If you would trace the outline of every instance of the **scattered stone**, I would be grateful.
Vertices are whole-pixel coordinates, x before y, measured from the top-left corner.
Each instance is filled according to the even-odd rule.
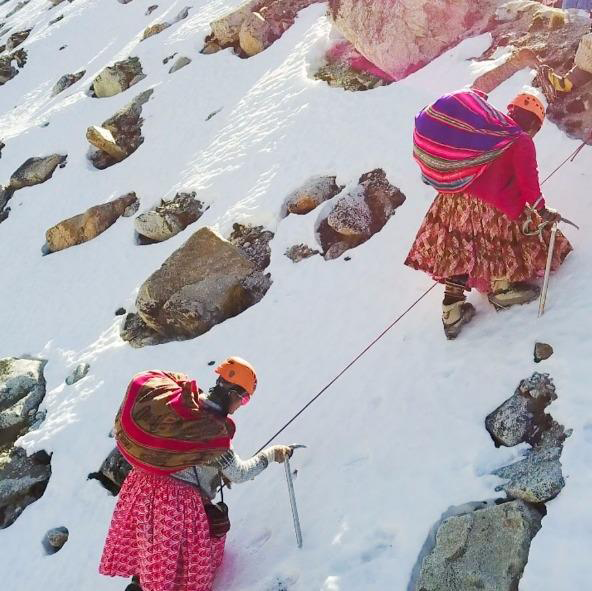
[[[482,591],[516,591],[527,561],[531,542],[541,528],[542,512],[520,500],[499,505],[482,509],[463,515],[450,517],[441,524],[437,532],[435,546],[423,561],[416,589],[420,591],[466,591],[470,589],[478,589]]]
[[[273,239],[274,235],[271,231],[264,230],[262,226],[246,226],[236,223],[233,226],[233,230],[229,238],[230,243],[239,248],[244,255],[254,264],[256,269],[262,271],[270,264],[271,254],[271,249],[268,243]]]
[[[42,543],[48,553],[52,554],[58,552],[65,544],[68,540],[69,536],[69,532],[67,528],[62,526],[62,527],[53,528],[47,532]]]
[[[371,90],[386,85],[387,81],[371,73],[357,70],[351,67],[348,63],[340,62],[332,62],[323,66],[315,73],[314,78],[326,82],[329,86],[342,88],[346,90],[355,92]]]
[[[65,380],[66,385],[72,385],[77,382],[84,378],[88,373],[90,369],[90,365],[87,363],[82,363],[77,366],[69,376]]]
[[[43,419],[44,414],[39,411],[39,407],[44,398],[46,390],[46,384],[43,371],[47,361],[39,359],[32,359],[8,357],[0,359],[0,448],[11,445],[30,428]]]
[[[300,188],[293,193],[287,198],[284,208],[285,210],[284,215],[292,214],[305,215],[317,207],[322,203],[333,198],[342,191],[344,187],[336,184],[336,177],[332,176],[326,176],[313,178],[308,181]]]
[[[18,12],[28,4],[29,4],[30,0],[24,0],[22,1],[17,3],[15,7],[9,12],[6,14],[5,18],[9,18]]]
[[[29,36],[32,29],[29,29],[17,32],[16,32],[9,36],[6,42],[5,50],[8,52],[11,52],[24,42]]]
[[[0,139],[0,159],[1,157],[3,148],[5,147],[5,143]]]
[[[174,236],[182,231],[189,225],[197,221],[207,209],[202,202],[196,199],[196,193],[178,193],[175,198],[169,201],[162,200],[159,206],[138,216],[134,221],[136,231],[141,235],[155,242],[162,242]]]
[[[86,132],[97,142],[105,142],[103,146],[90,154],[90,158],[96,168],[103,169],[116,164],[137,150],[144,140],[141,134],[141,126],[144,121],[141,117],[142,107],[149,99],[154,90],[150,89],[140,94],[130,103],[101,125],[90,129]],[[110,133],[102,131],[103,129]]]
[[[61,46],[59,47],[59,51],[61,51],[67,48],[68,46],[66,45]]]
[[[58,81],[54,87],[52,91],[52,97],[60,93],[77,82],[86,74],[86,70],[82,70],[74,74],[67,74],[61,77]]]
[[[12,65],[12,62],[15,61],[19,63],[15,54],[10,54],[12,55],[0,56],[0,86],[4,85],[7,82],[16,76],[20,72],[17,68]],[[26,57],[25,62],[26,64]]]
[[[128,313],[125,317],[121,326],[120,332],[120,336],[123,341],[128,342],[133,348],[139,348],[156,345],[176,339],[172,338],[166,338],[156,332],[146,324],[138,314],[132,313]]]
[[[42,183],[51,178],[56,168],[66,162],[67,155],[54,154],[46,157],[32,157],[27,160],[12,174],[7,189],[14,191],[25,187],[32,186]]]
[[[345,196],[339,199],[327,217],[321,221],[318,230],[319,239],[323,248],[325,260],[330,260],[341,256],[344,252],[365,242],[372,236],[383,228],[390,217],[394,214],[396,209],[404,203],[405,197],[401,191],[389,183],[383,170],[377,169],[361,176],[359,184]]]
[[[548,374],[541,374],[535,372],[531,378],[522,380],[514,395],[486,417],[485,425],[497,446],[504,446],[511,447],[526,442],[533,446],[537,446],[545,432],[554,429],[557,425],[550,415],[544,411],[557,397],[554,385]],[[562,440],[566,439],[564,434]]]
[[[99,480],[104,487],[111,492],[114,496],[118,494],[121,487],[125,479],[131,470],[131,466],[121,454],[116,447],[110,453],[101,466],[98,472],[89,474],[88,478]]]
[[[213,112],[208,115],[205,120],[206,122],[210,120],[224,109],[222,107]]]
[[[28,457],[24,449],[16,447],[0,453],[0,529],[8,527],[17,519],[27,506],[39,499],[45,491],[51,475],[50,456],[44,451],[39,451]]]
[[[163,59],[163,65],[165,65],[176,56],[178,52],[176,52],[171,55]]]
[[[64,16],[62,15],[60,15],[54,19],[50,20],[49,23],[50,26],[57,23],[58,22],[62,20],[63,20]]]
[[[136,193],[130,193],[110,202],[92,207],[82,214],[66,219],[46,231],[47,246],[49,252],[56,252],[91,240],[103,232],[117,221],[128,207],[137,200]]]
[[[113,96],[126,90],[146,77],[142,70],[142,67],[139,58],[135,57],[131,57],[125,60],[120,61],[104,69],[94,80],[91,87],[95,97],[101,98]]]
[[[152,5],[147,8],[145,15],[148,16],[155,10],[158,8],[158,5]]]
[[[170,69],[168,74],[171,74],[177,71],[190,64],[193,61],[189,58],[184,56],[182,56],[178,58]]]
[[[169,23],[157,23],[146,28],[142,36],[141,41],[158,34],[171,26]]]
[[[120,307],[115,311],[115,315],[118,316],[125,315],[126,313],[126,309],[122,307]]]
[[[295,245],[291,247],[286,250],[285,255],[289,258],[295,263],[301,262],[303,260],[311,257],[315,255],[321,253],[317,250],[314,250],[302,243],[301,244]]]
[[[535,345],[534,354],[534,362],[538,363],[551,357],[554,351],[552,346],[548,344],[544,343],[537,342]]]
[[[173,253],[156,272],[151,275],[139,289],[136,305],[141,321],[155,333],[154,340],[160,335],[160,342],[194,338],[227,319],[237,315],[260,300],[271,285],[270,277],[257,270],[252,262],[235,246],[225,240],[208,228],[202,228],[190,237],[183,246]],[[142,333],[143,325],[137,322],[135,315],[127,315],[122,332],[122,339],[133,337],[132,346],[142,346],[139,341],[146,342],[150,335]]]

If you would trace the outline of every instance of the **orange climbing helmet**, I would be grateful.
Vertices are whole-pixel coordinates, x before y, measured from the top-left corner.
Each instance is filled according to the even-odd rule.
[[[516,106],[535,114],[542,123],[544,122],[546,113],[545,107],[541,100],[532,94],[525,92],[519,94],[509,103],[508,108],[512,106]]]
[[[255,371],[251,364],[241,358],[233,356],[222,362],[215,370],[225,381],[240,386],[252,397],[257,385],[257,379]]]

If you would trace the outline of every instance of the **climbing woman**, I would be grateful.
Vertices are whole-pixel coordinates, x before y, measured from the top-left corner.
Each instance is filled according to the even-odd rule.
[[[149,371],[136,375],[131,382],[115,421],[115,436],[119,450],[132,466],[119,495],[104,548],[99,570],[103,575],[133,577],[135,582],[127,587],[131,591],[211,591],[216,571],[222,560],[226,532],[230,528],[225,504],[212,502],[223,480],[237,483],[252,479],[266,468],[271,461],[282,462],[292,454],[289,446],[273,446],[247,460],[241,460],[230,445],[236,428],[229,417],[250,400],[258,383],[252,365],[237,357],[230,357],[216,368],[219,378],[207,396],[198,389],[196,383],[183,374],[158,371]]]
[[[506,115],[489,105],[486,95],[475,88],[444,96],[418,114],[414,136],[414,156],[421,169],[424,182],[436,188],[438,194],[427,213],[405,262],[408,266],[425,272],[445,285],[442,317],[445,335],[450,339],[457,338],[463,325],[470,321],[476,310],[467,302],[465,292],[475,288],[488,295],[489,300],[498,310],[530,302],[538,297],[540,290],[532,281],[544,274],[552,222],[560,220],[559,214],[546,208],[539,184],[536,155],[533,139],[545,120],[545,106],[534,94],[523,92],[511,101]],[[558,268],[572,248],[566,238],[558,231],[552,264],[553,271]]]

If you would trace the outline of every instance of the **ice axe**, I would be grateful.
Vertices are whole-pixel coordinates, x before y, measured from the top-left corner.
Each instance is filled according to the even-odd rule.
[[[288,489],[292,513],[296,537],[298,548],[302,548],[303,543],[302,534],[298,512],[295,495],[292,475],[289,457],[286,457],[284,461],[285,470]],[[293,451],[296,449],[306,448],[306,445],[290,445],[289,448]]]

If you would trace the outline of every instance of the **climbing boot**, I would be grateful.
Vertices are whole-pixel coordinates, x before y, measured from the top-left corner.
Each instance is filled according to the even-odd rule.
[[[442,318],[443,326],[446,337],[450,340],[455,339],[460,333],[463,325],[468,323],[473,317],[475,313],[475,309],[473,305],[464,301],[460,301],[450,304],[443,304],[442,308],[443,308]]]
[[[492,282],[492,291],[488,297],[491,304],[498,310],[506,309],[514,305],[520,305],[529,303],[537,299],[540,294],[540,286],[522,282],[511,283],[504,280],[500,280]]]

